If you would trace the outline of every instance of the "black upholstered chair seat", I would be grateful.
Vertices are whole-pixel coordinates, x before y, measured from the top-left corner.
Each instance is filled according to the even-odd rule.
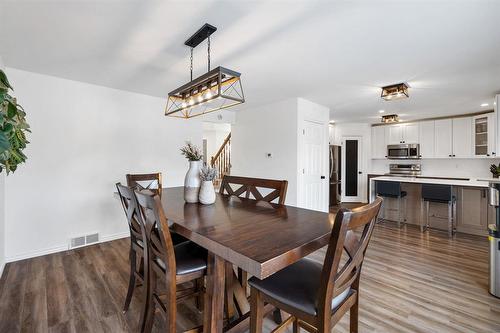
[[[308,259],[303,259],[263,280],[252,277],[249,281],[250,285],[258,290],[282,303],[302,311],[313,316],[317,314],[317,302],[320,283],[320,279],[323,266],[320,264]],[[351,290],[348,289],[332,300],[332,310],[337,307],[348,297]]]
[[[207,254],[206,250],[200,247],[193,243],[188,241],[189,242],[184,242],[174,246],[175,255],[176,263],[176,275],[182,275],[187,274],[206,269],[207,263]],[[160,268],[165,269],[165,265],[163,261],[157,258],[156,262]]]

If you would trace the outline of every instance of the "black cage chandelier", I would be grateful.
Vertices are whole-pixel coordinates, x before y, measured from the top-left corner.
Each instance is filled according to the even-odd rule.
[[[245,102],[240,76],[241,74],[220,66],[214,69],[210,70],[210,36],[218,29],[210,24],[204,24],[201,28],[188,39],[184,44],[190,47],[190,82],[185,84],[169,93],[168,98],[165,115],[182,118],[191,118],[219,110],[225,109]],[[193,78],[193,49],[205,40],[207,38],[207,50],[208,72],[194,79]]]

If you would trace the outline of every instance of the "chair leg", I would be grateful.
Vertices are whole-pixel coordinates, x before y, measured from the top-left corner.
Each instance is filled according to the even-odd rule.
[[[254,288],[251,288],[251,307],[250,318],[251,316],[250,325],[250,333],[262,333],[263,315],[263,309],[264,303],[260,291]]]
[[[451,200],[448,204],[448,233],[449,237],[452,237],[453,235],[453,224],[452,207],[452,202]]]
[[[204,279],[203,277],[201,278],[196,279],[195,283],[196,285],[196,292],[198,292],[198,294],[195,301],[196,302],[196,306],[199,311],[202,311],[203,309],[203,305],[204,291],[203,293],[204,287]]]
[[[141,313],[140,326],[140,331],[143,332],[145,327],[148,311],[149,301],[151,297],[151,286],[149,280],[149,275],[150,275],[148,262],[147,261],[147,253],[144,253],[141,259],[141,264],[140,264],[143,274],[143,300],[142,298],[143,305]]]
[[[129,256],[130,266],[130,271],[129,284],[125,302],[123,310],[123,313],[127,312],[128,309],[132,298],[135,287],[136,282],[136,278],[135,274],[136,270],[136,253],[135,251],[131,249],[130,252]]]
[[[359,298],[358,294],[356,297],[356,301],[350,309],[350,316],[349,314],[350,320],[350,333],[358,333],[358,307],[359,301],[358,303]]]
[[[153,270],[151,268],[150,274],[148,286],[149,286],[148,291],[147,303],[145,305],[146,309],[146,313],[142,333],[150,333],[154,324],[155,310],[156,303],[153,296],[155,292],[156,288],[156,276]]]

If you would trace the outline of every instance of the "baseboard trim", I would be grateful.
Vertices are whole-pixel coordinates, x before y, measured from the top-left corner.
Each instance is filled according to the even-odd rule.
[[[5,258],[6,263],[14,262],[16,261],[33,258],[50,254],[66,251],[70,250],[68,244],[64,244],[66,245],[61,245],[36,251],[28,252],[14,256],[10,256]],[[103,236],[100,238],[99,242],[82,246],[84,247],[119,239],[125,238],[130,236],[129,231],[124,232]]]

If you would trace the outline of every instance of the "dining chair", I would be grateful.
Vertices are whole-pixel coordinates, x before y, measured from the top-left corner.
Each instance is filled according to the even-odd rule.
[[[251,333],[262,333],[262,326],[264,302],[270,303],[291,315],[277,329],[284,328],[293,322],[294,333],[298,333],[302,327],[310,332],[327,333],[341,319],[346,312],[350,311],[350,333],[358,333],[359,286],[360,274],[364,258],[376,221],[382,202],[382,198],[378,197],[373,203],[351,210],[341,209],[336,215],[323,265],[307,258],[300,260],[265,279],[261,280],[254,277],[249,280],[251,288]],[[341,260],[344,250],[347,255],[347,261],[341,265]],[[359,238],[354,231],[362,228],[361,234]]]
[[[145,230],[148,252],[149,280],[145,323],[143,332],[151,332],[157,308],[166,320],[166,332],[174,333],[176,326],[177,302],[193,296],[199,296],[203,293],[203,289],[199,287],[199,281],[206,275],[207,259],[207,252],[192,242],[185,242],[175,245],[172,241],[169,226],[162,207],[160,197],[151,193],[135,191],[141,217],[145,222]],[[195,288],[181,289],[177,286],[189,282],[193,282]],[[162,282],[159,287],[158,281]]]
[[[254,199],[260,201],[272,202],[275,201],[279,204],[284,204],[286,196],[288,181],[284,180],[279,180],[255,178],[224,175],[219,192],[222,194],[226,194],[232,196],[242,197]],[[261,193],[262,189],[270,190],[270,192],[266,194]],[[235,190],[232,185],[238,188]]]
[[[147,293],[148,269],[148,259],[146,233],[144,224],[139,212],[138,205],[135,195],[132,189],[119,183],[115,184],[128,222],[130,234],[130,249],[129,254],[130,268],[128,289],[123,310],[124,314],[128,310],[137,282],[143,284],[143,308],[141,312],[140,326],[142,330],[145,322]]]
[[[288,181],[284,180],[279,180],[256,178],[237,176],[224,175],[220,187],[219,193],[231,196],[241,197],[253,199],[259,201],[274,202],[281,205],[285,202],[288,184]],[[240,268],[238,266],[238,279],[244,290],[247,291],[248,282],[248,274]],[[282,320],[280,311],[274,311],[274,320],[279,324]],[[231,306],[226,306],[227,315],[230,319],[233,315],[231,312]],[[229,273],[233,266],[228,262],[226,269]],[[226,283],[231,283],[231,276],[227,276]],[[232,304],[231,299],[226,298],[226,304]],[[263,190],[269,192],[263,194]]]
[[[162,186],[162,174],[158,172],[159,173],[139,174],[126,174],[127,185],[135,190],[140,190],[147,189],[153,191],[161,196]]]

